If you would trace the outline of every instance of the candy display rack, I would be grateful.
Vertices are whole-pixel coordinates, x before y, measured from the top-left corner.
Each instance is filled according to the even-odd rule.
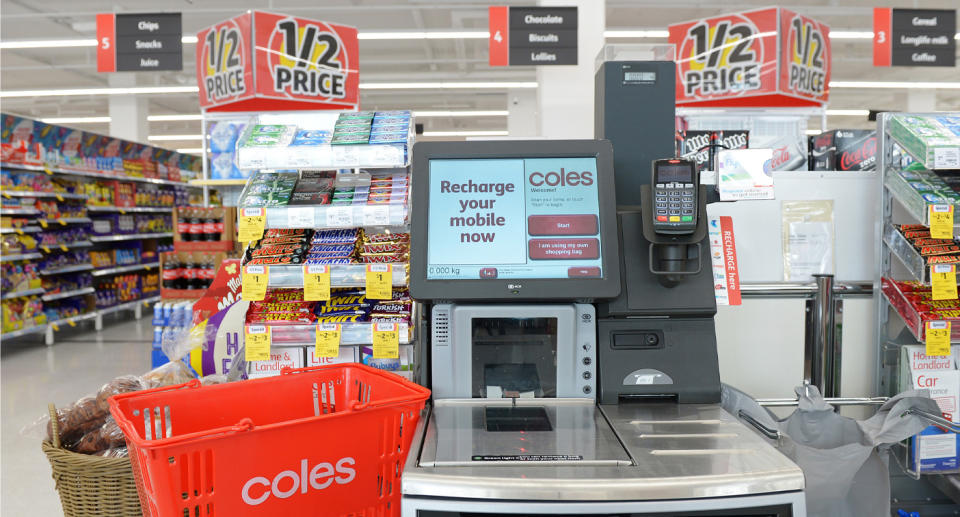
[[[407,233],[409,212],[409,159],[414,137],[414,125],[407,112],[389,112],[405,118],[402,142],[380,143],[361,142],[345,145],[315,141],[302,145],[298,138],[304,134],[332,136],[341,112],[288,114],[264,114],[251,118],[238,138],[235,165],[240,169],[257,169],[240,194],[238,206],[238,226],[247,214],[261,212],[265,231],[302,229],[321,230],[342,230],[362,228],[369,232]],[[291,175],[290,183],[300,181],[300,171],[337,171],[336,185],[356,179],[374,177],[402,178],[403,192],[381,203],[354,200],[344,203],[334,202],[334,190],[318,202],[306,204],[289,204],[287,200],[263,203],[252,189],[260,172],[269,171]],[[273,347],[306,347],[304,364],[312,364],[317,323],[266,322]],[[363,347],[373,344],[374,324],[368,321],[344,321],[340,323],[340,345],[354,350],[330,361],[337,362],[348,356],[357,361],[364,359]],[[304,264],[299,260],[295,263],[267,264],[267,287],[300,290],[304,289]],[[330,288],[365,288],[367,276],[367,263],[330,263]],[[403,262],[385,262],[391,271],[390,282],[395,292],[407,285],[408,267],[405,256]],[[415,342],[413,324],[397,323],[398,339],[402,353]],[[259,127],[269,125],[281,136],[268,145],[252,145]],[[247,325],[259,324],[251,312]],[[245,253],[247,267],[249,248]],[[416,355],[400,353],[407,358]],[[248,203],[254,197],[258,202]],[[413,368],[405,364],[402,369]]]
[[[957,192],[954,178],[960,168],[960,139],[952,138],[940,138],[928,131],[931,119],[945,116],[960,120],[960,113],[883,113],[878,116],[878,166],[882,176],[878,232],[878,248],[874,292],[878,325],[877,338],[877,395],[892,396],[911,387],[904,385],[906,366],[900,364],[903,346],[925,344],[924,321],[951,321],[950,343],[960,343],[960,319],[951,312],[924,308],[920,292],[930,289],[932,263],[952,263],[957,255],[955,244],[948,244],[936,255],[924,250],[944,243],[932,240],[921,242],[930,224],[929,212],[932,205],[953,206],[953,237],[960,235],[960,196]],[[927,479],[932,476],[957,475],[956,471],[925,471],[907,466],[905,472],[916,479]],[[924,132],[931,134],[929,138],[905,137]]]

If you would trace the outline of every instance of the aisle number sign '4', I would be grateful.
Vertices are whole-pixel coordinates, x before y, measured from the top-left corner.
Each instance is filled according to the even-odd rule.
[[[253,11],[204,29],[198,33],[197,56],[197,75],[201,108],[208,110],[239,110],[356,109],[358,104],[359,60],[356,28],[286,15]]]

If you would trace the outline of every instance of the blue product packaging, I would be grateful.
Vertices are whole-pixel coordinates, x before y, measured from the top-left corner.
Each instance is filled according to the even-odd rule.
[[[237,141],[246,124],[241,123],[222,121],[212,122],[209,131],[209,144],[211,153],[233,152],[236,146]]]
[[[331,131],[313,130],[299,130],[290,145],[293,146],[314,146],[318,145],[329,144],[332,137]]]
[[[369,140],[369,144],[383,144],[406,143],[408,138],[408,133],[404,132],[397,133],[383,133],[371,134]]]

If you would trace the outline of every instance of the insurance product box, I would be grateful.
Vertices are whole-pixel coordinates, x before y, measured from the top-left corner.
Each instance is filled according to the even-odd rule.
[[[904,346],[901,355],[901,376],[909,374],[910,383],[904,385],[917,389],[929,389],[930,397],[936,401],[944,418],[955,423],[960,422],[960,375],[953,354],[946,356],[927,356],[924,352],[924,346]],[[935,426],[929,426],[910,440],[908,464],[911,470],[928,473],[933,472],[954,471],[958,469],[958,450],[960,450],[960,435],[948,432]],[[952,347],[955,354],[958,347]]]
[[[299,346],[286,347],[272,346],[270,352],[270,359],[263,361],[252,361],[248,362],[248,378],[262,378],[276,376],[280,374],[284,368],[302,368],[305,363],[305,355],[306,351],[305,347]]]

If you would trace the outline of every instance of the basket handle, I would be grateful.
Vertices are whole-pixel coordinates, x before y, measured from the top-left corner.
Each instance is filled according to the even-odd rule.
[[[59,425],[58,418],[56,410],[54,403],[48,403],[48,409],[50,417],[52,438],[53,446],[58,449],[61,447],[59,433]]]

